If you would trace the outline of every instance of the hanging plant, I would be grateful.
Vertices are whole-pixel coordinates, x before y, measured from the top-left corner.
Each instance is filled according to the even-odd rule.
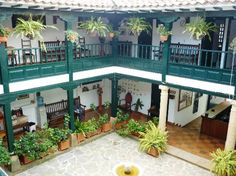
[[[206,22],[204,18],[200,17],[196,17],[196,19],[195,19],[189,23],[188,22],[185,26],[185,31],[183,32],[189,32],[191,34],[191,38],[193,38],[197,40],[201,40],[202,38],[207,37],[211,40],[210,33],[211,32],[216,32],[217,30],[217,26],[214,24],[210,22]]]
[[[87,32],[88,33],[93,35],[94,36],[98,35],[100,37],[106,37],[111,30],[111,29],[110,25],[106,24],[102,19],[101,17],[95,18],[91,17],[91,19],[84,22],[82,22],[79,24],[79,28],[81,29],[85,29]]]
[[[0,43],[3,42],[7,42],[7,39],[10,34],[11,30],[10,29],[5,27],[1,25],[0,26]]]
[[[163,42],[168,40],[168,36],[173,34],[172,33],[172,32],[167,30],[165,26],[162,24],[160,24],[157,29],[157,30],[160,34],[160,40]]]
[[[65,33],[67,40],[73,43],[74,43],[78,40],[79,36],[80,35],[76,32],[72,30],[67,30]]]
[[[19,18],[17,20],[17,24],[12,34],[16,34],[16,37],[21,36],[21,38],[26,37],[31,40],[36,39],[37,39],[41,42],[41,46],[43,50],[46,50],[46,48],[44,44],[44,39],[41,33],[48,28],[57,29],[55,26],[48,25],[44,25],[42,21],[40,20],[35,21],[35,20],[32,19],[32,15],[30,15],[28,20],[23,20],[25,19]]]
[[[146,23],[145,18],[141,18],[134,17],[130,18],[129,18],[126,23],[126,27],[127,26],[129,31],[136,36],[138,36],[142,33],[141,32],[145,31],[145,32],[149,33],[150,28],[151,30],[151,26],[147,21]]]

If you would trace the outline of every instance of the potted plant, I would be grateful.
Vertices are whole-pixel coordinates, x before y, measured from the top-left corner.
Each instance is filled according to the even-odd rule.
[[[0,26],[0,43],[5,42],[7,42],[8,38],[8,37],[10,34],[10,29],[2,26],[1,24]]]
[[[172,32],[167,30],[165,26],[162,24],[158,26],[157,30],[160,34],[160,41],[164,42],[168,40],[168,36],[172,34]]]
[[[210,170],[213,172],[218,176],[235,176],[236,174],[236,151],[224,151],[220,149],[217,149],[215,152],[211,153],[212,160],[213,166],[214,167]]]
[[[98,123],[95,118],[93,118],[85,122],[82,122],[83,127],[86,137],[89,138],[99,133],[97,132],[99,131],[97,131],[99,127]]]
[[[138,37],[141,33],[142,32],[144,31],[148,33],[151,28],[151,26],[147,21],[146,23],[145,18],[131,17],[133,18],[129,18],[126,23],[126,27],[127,26],[129,31],[135,36]]]
[[[72,42],[73,43],[74,43],[78,40],[79,34],[76,32],[72,30],[67,30],[65,33],[67,40],[68,41]]]
[[[40,41],[42,49],[45,50],[46,50],[45,44],[44,43],[44,39],[42,35],[41,36],[41,32],[47,29],[47,28],[58,29],[54,26],[48,25],[44,25],[42,21],[40,20],[36,20],[38,21],[33,20],[32,15],[30,15],[28,20],[23,20],[25,19],[19,18],[17,20],[17,24],[13,31],[13,34],[16,34],[17,38],[19,36],[21,36],[21,38],[26,37],[31,40],[36,39],[37,39]]]
[[[85,140],[85,135],[86,137],[84,130],[83,123],[82,123],[77,119],[75,122],[75,132],[77,135],[77,139],[78,143],[79,143]]]
[[[3,143],[1,139],[0,142],[0,166],[7,165],[9,165],[11,163],[10,156],[9,152],[7,150],[3,145]]]
[[[33,161],[34,160],[39,159],[47,153],[49,149],[53,147],[53,141],[51,141],[51,139],[41,135],[37,132],[31,133],[33,132],[28,132],[30,133],[27,133],[14,143],[15,149],[15,153],[18,155],[21,162],[21,163],[26,164],[27,164]]]
[[[53,136],[53,140],[56,144],[57,142],[58,148],[58,150],[62,151],[68,149],[70,146],[70,142],[69,138],[70,130],[68,129],[64,129],[54,128],[53,131],[52,138]]]
[[[116,114],[116,118],[113,122],[115,129],[119,129],[121,128],[128,123],[129,114],[125,114],[119,109],[118,109]]]
[[[102,115],[101,114],[99,118],[99,122],[101,126],[102,132],[107,132],[111,130],[112,128],[112,123],[111,125],[109,117],[107,113],[106,113]]]
[[[139,149],[142,151],[144,151],[151,155],[156,157],[161,153],[166,151],[167,147],[167,133],[166,131],[162,131],[158,128],[156,126],[153,122],[149,121],[148,124],[148,129],[147,127],[145,134],[144,132],[140,132],[140,135],[143,137],[139,139],[140,143],[139,144]]]
[[[206,22],[204,18],[200,17],[196,17],[196,18],[185,25],[185,31],[183,32],[189,32],[191,36],[191,38],[194,38],[196,40],[200,40],[204,37],[208,37],[211,41],[210,32],[216,32],[217,30],[217,26],[214,24],[210,22]]]
[[[133,119],[129,120],[129,121],[127,125],[127,128],[129,132],[133,135],[137,137],[141,137],[141,134],[140,136],[139,132],[143,132],[143,134],[146,130],[146,123],[142,122],[134,121],[136,120]]]

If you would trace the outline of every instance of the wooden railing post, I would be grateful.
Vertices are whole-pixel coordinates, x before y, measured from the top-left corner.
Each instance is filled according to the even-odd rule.
[[[166,76],[168,72],[168,62],[170,54],[171,37],[171,34],[168,38],[168,39],[165,43],[164,41],[163,48],[163,52],[162,67],[162,82],[165,83],[166,81]],[[172,22],[168,23],[166,23],[164,24],[166,29],[169,31],[172,29]]]
[[[116,64],[118,53],[118,38],[117,37],[113,37],[112,42],[112,52],[113,64],[116,65],[117,63]]]
[[[117,112],[118,102],[117,92],[118,88],[118,80],[115,76],[115,74],[112,80],[111,79],[112,83],[112,96],[111,94],[112,98],[111,107],[111,111],[112,117],[115,117]]]

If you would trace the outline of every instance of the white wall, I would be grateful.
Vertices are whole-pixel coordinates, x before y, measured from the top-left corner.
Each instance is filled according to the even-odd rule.
[[[144,105],[142,109],[139,109],[139,111],[145,114],[149,113],[146,111],[150,108],[151,100],[151,83],[140,82],[131,80],[124,79],[120,79],[118,84],[121,88],[121,90],[123,90],[120,95],[120,100],[125,98],[126,93],[129,92],[132,94],[132,104],[136,103],[137,99],[140,98],[140,99]],[[133,105],[132,110],[134,110],[134,106]],[[123,101],[122,103],[124,103]]]
[[[168,115],[168,121],[175,124],[182,126],[188,125],[187,124],[200,116],[201,116],[201,114],[205,113],[207,107],[207,103],[208,95],[204,94],[199,99],[198,111],[197,112],[193,114],[193,108],[194,98],[194,94],[193,92],[192,102],[191,106],[188,107],[179,111],[178,112],[178,107],[179,93],[178,89],[176,89],[170,88],[176,91],[175,98],[176,99],[171,99],[169,100]]]
[[[55,41],[57,40],[64,41],[65,35],[64,36],[65,31],[64,24],[65,23],[60,20],[57,20],[57,24],[53,24],[53,16],[51,15],[47,15],[46,18],[46,24],[48,25],[52,25],[58,28],[58,30],[53,29],[49,28],[44,31],[43,32],[42,34],[44,38],[44,41]],[[78,33],[86,38],[86,43],[89,44],[95,43],[99,43],[98,37],[92,37],[86,34],[85,30],[78,30],[77,27],[77,23],[74,23],[73,28],[73,30],[78,31]],[[17,39],[15,35],[11,35],[8,39],[8,46],[12,46],[15,48],[21,48],[21,40],[20,35]],[[1,24],[6,27],[12,28],[12,25],[11,16],[8,17],[10,18],[6,20]],[[37,40],[33,40],[32,43],[32,47],[38,47],[38,42]]]
[[[173,23],[171,39],[171,43],[178,43],[178,42],[182,44],[190,44],[197,45],[201,43],[201,41],[198,41],[191,38],[190,37],[189,33],[183,33],[185,29],[183,24],[182,23],[184,19],[185,18],[180,18],[175,22]],[[152,45],[159,46],[160,42],[160,35],[158,31],[157,30],[158,25],[156,20],[153,20],[153,34]],[[193,18],[195,17],[191,18],[189,19],[191,20],[195,19]]]

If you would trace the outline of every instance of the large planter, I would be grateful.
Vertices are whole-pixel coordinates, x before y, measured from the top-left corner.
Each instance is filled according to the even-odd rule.
[[[1,37],[0,35],[0,43],[3,42],[7,42],[8,38],[6,37]]]
[[[157,149],[153,147],[151,149],[147,151],[148,154],[152,156],[157,157],[159,156],[159,153]]]
[[[89,138],[96,135],[97,134],[97,130],[92,132],[87,132],[86,134],[86,138]]]
[[[115,124],[115,129],[120,129],[129,122],[126,120]]]
[[[102,130],[102,128],[98,128],[97,130],[97,134],[101,134]]]
[[[79,133],[78,135],[77,133],[77,137],[78,143],[79,143],[85,140],[85,137],[83,133]]]
[[[103,124],[101,128],[102,128],[102,132],[107,132],[111,130],[112,129],[112,125],[109,121],[108,123]]]
[[[136,137],[141,138],[142,136],[137,132],[132,132],[131,134]]]
[[[70,146],[70,140],[68,139],[63,141],[62,141],[58,143],[58,149],[61,151],[68,149]]]
[[[168,36],[162,36],[161,34],[160,39],[160,41],[164,42],[168,40]]]
[[[23,164],[27,164],[32,162],[34,160],[29,159],[27,156],[22,155],[20,156],[19,157],[20,163]]]

